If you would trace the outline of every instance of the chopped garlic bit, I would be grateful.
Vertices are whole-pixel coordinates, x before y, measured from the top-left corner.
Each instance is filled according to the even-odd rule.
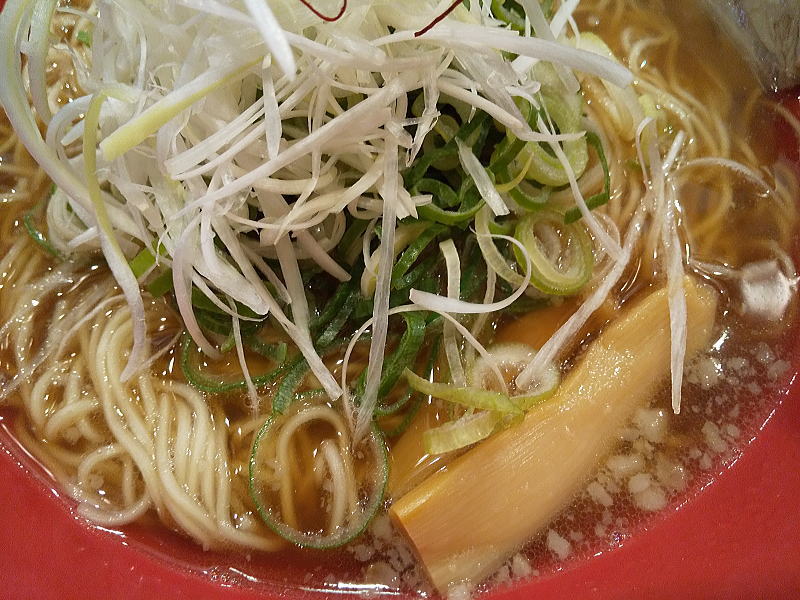
[[[605,507],[609,507],[613,505],[613,499],[611,496],[601,484],[596,481],[589,483],[587,490],[590,497],[599,504]]]
[[[622,454],[611,456],[607,461],[607,466],[614,476],[619,478],[623,478],[641,471],[644,467],[644,458],[638,454]]]
[[[551,529],[547,531],[546,542],[548,547],[558,558],[562,560],[568,557],[572,551],[572,547],[569,541]]]
[[[668,428],[668,417],[665,410],[652,408],[650,409],[640,409],[635,413],[634,421],[639,428],[643,436],[651,443],[658,443],[662,442]]]
[[[637,507],[644,511],[653,512],[663,509],[667,503],[667,499],[663,489],[657,485],[652,485],[634,495],[634,501]]]
[[[641,473],[631,477],[628,481],[628,489],[631,494],[636,494],[649,488],[652,482],[652,476],[648,473]]]
[[[728,444],[722,437],[720,429],[718,425],[710,421],[706,421],[702,428],[702,432],[707,445],[712,451],[718,454],[725,453],[728,449]]]

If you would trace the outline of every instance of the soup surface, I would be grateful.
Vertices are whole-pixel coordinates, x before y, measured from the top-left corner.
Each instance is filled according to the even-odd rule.
[[[13,393],[4,395],[3,422],[10,443],[31,456],[77,504],[78,513],[164,557],[226,583],[275,583],[277,573],[289,573],[285,583],[305,589],[433,596],[438,591],[454,598],[549,573],[621,544],[658,515],[686,503],[740,455],[774,409],[790,374],[790,349],[797,318],[794,262],[798,171],[772,141],[778,112],[724,38],[698,9],[672,3],[594,0],[582,3],[573,18],[590,50],[603,53],[599,38],[634,75],[634,100],[651,120],[662,156],[676,149],[669,182],[677,197],[677,222],[686,273],[713,289],[718,301],[709,344],[687,357],[679,415],[673,411],[675,394],[666,378],[614,435],[613,450],[598,457],[592,475],[525,547],[503,559],[488,579],[433,583],[417,538],[405,536],[388,515],[392,506],[436,473],[441,478],[469,453],[479,452],[482,441],[439,453],[425,446],[425,432],[463,414],[430,391],[415,407],[381,413],[360,438],[350,430],[340,403],[326,401],[319,379],[302,370],[302,355],[292,352],[292,336],[271,322],[256,334],[264,353],[249,346],[237,355],[250,312],[210,340],[228,353],[211,359],[187,332],[175,291],[145,294],[142,310],[153,351],[145,373],[132,384],[122,382],[136,334],[123,290],[111,273],[99,247],[66,263],[51,254],[62,254],[52,208],[45,208],[52,187],[5,120],[0,125],[1,248],[0,315],[3,323],[0,368]],[[581,118],[599,128],[610,180],[608,203],[595,211],[625,234],[654,185],[640,154],[648,130],[642,128],[629,138],[619,134],[625,117],[600,79],[581,77]],[[667,249],[660,245],[661,224],[651,218],[611,293],[558,354],[555,366],[565,380],[615,324],[665,286]],[[576,312],[613,268],[592,231],[596,276],[574,295],[523,298],[522,309],[491,313],[476,337],[489,348],[542,347]],[[82,96],[80,67],[74,67],[71,51],[87,52],[85,6],[72,2],[78,13],[60,12],[53,26],[65,43],[50,50],[47,79],[53,106],[67,105]],[[345,370],[353,386],[372,360],[369,343],[346,344],[352,333],[334,332],[321,357],[337,380]],[[434,381],[447,381],[453,366],[427,336],[411,367]],[[313,315],[323,315],[337,288],[330,278],[304,280]],[[602,191],[604,171],[596,151],[580,181],[586,196]],[[391,322],[386,347],[396,355],[411,336],[412,322]],[[257,399],[241,377],[243,365],[254,377],[288,363],[280,378],[257,380]],[[437,288],[447,287],[448,268],[441,260],[425,267],[426,251],[415,265],[430,270]],[[280,401],[290,377],[295,377],[291,406],[271,416],[266,407]],[[573,199],[568,184],[552,185],[551,201],[565,209]],[[511,386],[521,369],[516,358],[502,375]],[[289,132],[314,116],[310,111],[286,123]],[[225,311],[206,302],[207,325]],[[80,153],[77,137],[64,148],[65,158]],[[383,438],[388,446],[388,472],[381,469]],[[456,122],[458,110],[449,110],[439,123]],[[482,374],[474,351],[466,367]],[[553,260],[570,264],[570,247]],[[363,255],[379,254],[366,240]],[[497,294],[507,296],[509,285],[500,282]],[[496,434],[513,435],[514,424]],[[409,240],[425,231],[408,229]],[[399,400],[395,390],[383,404]],[[470,356],[467,343],[456,351]]]

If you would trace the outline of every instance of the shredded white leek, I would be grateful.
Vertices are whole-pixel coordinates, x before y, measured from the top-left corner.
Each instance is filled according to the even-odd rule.
[[[39,118],[46,124],[51,120],[52,114],[48,101],[46,78],[46,67],[50,29],[51,23],[57,2],[56,0],[42,0],[34,3],[31,21],[30,37],[28,47],[28,67],[30,80],[31,96]]]
[[[86,128],[83,141],[83,151],[85,174],[89,187],[89,193],[98,227],[101,233],[101,241],[104,255],[108,264],[123,292],[130,308],[133,325],[133,348],[121,376],[124,382],[131,378],[145,362],[148,345],[144,305],[138,282],[132,271],[120,246],[109,218],[101,192],[97,174],[97,152],[96,135],[101,106],[108,96],[101,92],[91,100],[85,119]]]
[[[493,184],[486,170],[475,155],[472,152],[460,139],[456,139],[460,161],[463,168],[473,179],[477,188],[485,202],[496,216],[506,215],[510,212],[508,208]]]
[[[450,323],[446,323],[443,329],[444,347],[452,380],[455,385],[461,387],[466,386],[466,379],[455,328]],[[440,249],[445,261],[447,273],[447,298],[460,300],[461,268],[458,252],[452,239],[440,243]]]
[[[401,171],[419,156],[441,117],[441,96],[457,104],[466,121],[483,111],[523,141],[551,144],[557,153],[561,142],[579,139],[584,133],[560,133],[541,127],[532,132],[514,98],[533,99],[540,86],[530,71],[516,72],[503,53],[554,63],[569,93],[577,91],[574,70],[624,88],[633,80],[630,72],[602,50],[578,48],[561,34],[574,9],[574,2],[564,2],[549,25],[535,4],[523,4],[538,37],[516,35],[491,18],[488,7],[458,10],[421,37],[414,36],[426,15],[435,15],[446,3],[423,0],[402,4],[351,0],[344,16],[335,23],[322,22],[300,3],[245,0],[238,7],[218,0],[166,0],[161,5],[124,0],[125,19],[106,18],[120,7],[110,0],[97,0],[90,59],[81,82],[88,95],[50,114],[43,77],[54,0],[9,0],[0,17],[0,100],[21,139],[60,189],[47,211],[54,243],[72,254],[89,251],[99,243],[135,317],[134,342],[125,377],[142,365],[146,347],[141,292],[128,263],[142,248],[164,247],[157,266],[172,269],[173,293],[185,327],[202,351],[216,357],[216,347],[204,334],[191,301],[194,287],[232,318],[236,347],[244,371],[241,322],[248,319],[233,308],[235,300],[263,318],[269,314],[291,337],[332,400],[344,393],[356,442],[369,427],[381,377],[388,326],[392,265],[397,256],[421,230],[397,223],[434,199],[403,188]],[[445,316],[446,350],[455,381],[465,381],[459,347],[482,355],[504,390],[501,373],[476,337],[491,312],[505,309],[527,291],[530,275],[516,272],[495,245],[489,229],[490,217],[509,215],[516,205],[501,195],[473,149],[457,137],[457,160],[486,203],[475,219],[476,237],[489,271],[483,303],[460,300],[461,260],[452,243],[441,246],[448,272],[448,297],[414,290],[406,310],[430,309]],[[356,408],[348,394],[345,372],[341,388],[314,348],[302,269],[309,261],[341,282],[352,276],[335,251],[346,230],[345,212],[372,222],[351,248],[361,247],[365,265],[361,290],[374,300],[372,316],[364,326],[373,329],[365,391]],[[583,217],[613,256],[620,258],[612,241],[585,211]],[[512,283],[515,292],[499,302],[494,299],[496,277]],[[29,88],[37,116],[50,124],[43,140],[26,95]],[[409,105],[419,91],[425,96],[422,113],[411,118]],[[450,313],[478,314],[471,331]],[[71,159],[67,146],[82,138],[84,153]],[[28,53],[28,71],[22,68],[20,50]],[[102,163],[96,162],[98,131]]]
[[[374,409],[378,399],[378,388],[381,378],[388,327],[389,308],[392,268],[394,261],[394,238],[396,223],[396,200],[398,193],[399,181],[397,169],[399,160],[397,140],[390,134],[386,139],[386,154],[384,169],[384,184],[381,192],[384,210],[382,218],[383,235],[374,301],[372,342],[370,348],[367,376],[364,394],[361,400],[355,423],[354,439],[357,443],[367,431],[372,420]]]

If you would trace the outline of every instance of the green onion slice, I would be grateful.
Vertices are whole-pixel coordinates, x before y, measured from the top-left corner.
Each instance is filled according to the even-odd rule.
[[[604,173],[604,186],[602,191],[586,199],[586,204],[589,210],[593,210],[608,203],[610,199],[610,173],[607,159],[599,136],[595,132],[587,131],[586,136],[587,143],[595,150]],[[567,224],[580,220],[583,216],[578,207],[574,207],[565,213],[564,219]]]
[[[364,531],[382,504],[388,479],[388,454],[382,433],[374,422],[363,442],[351,449],[343,420],[327,405],[311,404],[304,401],[295,403],[286,414],[269,417],[255,438],[249,462],[249,489],[258,513],[266,525],[279,536],[297,546],[305,548],[328,549],[339,547],[351,541]],[[314,454],[322,459],[314,464],[314,476],[303,479],[303,491],[308,492],[317,501],[310,503],[308,515],[298,513],[289,497],[294,495],[298,482],[293,481],[291,467],[280,460],[281,447],[291,442],[292,430],[312,427],[331,429],[331,434],[320,443]],[[321,462],[332,453],[334,460],[325,467]],[[343,493],[345,481],[350,481],[350,492]],[[309,478],[317,489],[306,490]],[[354,457],[351,463],[344,456],[349,452]]]
[[[478,413],[465,415],[457,420],[438,427],[427,430],[423,434],[423,441],[426,453],[434,455],[451,452],[473,444],[486,438],[496,431],[502,420],[502,416],[496,412],[486,411]]]
[[[580,223],[565,224],[563,215],[553,210],[543,209],[524,216],[517,224],[514,236],[527,250],[531,263],[531,283],[538,289],[548,294],[564,296],[576,294],[586,284],[591,276],[594,264],[591,238]],[[525,258],[519,250],[514,248],[517,261],[523,267],[526,263]]]
[[[523,168],[527,169],[526,178],[540,183],[546,186],[559,187],[569,184],[569,178],[563,164],[545,145],[536,143],[527,143],[511,163],[509,171],[516,174]],[[572,101],[568,98],[556,98],[546,94],[542,94],[543,103],[548,115],[560,133],[576,133],[581,131],[581,107],[579,99]],[[588,153],[587,140],[583,137],[576,140],[562,142],[562,148],[576,177],[580,177],[588,164]],[[521,109],[526,117],[533,110],[529,103],[522,103]]]
[[[493,371],[482,357],[469,370],[469,382],[472,387],[460,388],[446,384],[437,384],[407,373],[407,378],[413,388],[436,397],[466,406],[470,409],[458,419],[427,431],[422,435],[425,448],[429,454],[440,454],[460,449],[482,440],[496,432],[519,422],[523,417],[523,413],[546,401],[553,395],[560,381],[560,374],[555,365],[549,365],[531,387],[521,394],[509,396],[496,392],[484,390],[485,386],[490,385],[494,376]],[[520,373],[535,356],[537,350],[525,344],[498,344],[488,349],[497,368],[506,373]],[[503,410],[506,405],[514,406],[514,411]],[[483,409],[476,412],[475,408]]]
[[[459,387],[449,384],[431,382],[418,376],[407,368],[404,374],[412,388],[419,392],[469,408],[474,409],[495,411],[502,414],[518,415],[522,413],[521,408],[506,395],[502,393],[473,387]]]
[[[247,388],[247,384],[243,377],[227,376],[201,367],[201,363],[205,356],[195,344],[188,333],[184,333],[181,345],[180,367],[186,380],[194,387],[204,392],[211,393],[223,393]],[[274,368],[264,373],[251,376],[253,383],[257,386],[265,385],[276,381],[285,371],[285,364],[282,358]],[[285,356],[285,343],[282,352],[279,343],[274,350],[274,357]],[[259,353],[265,354],[265,348],[261,347]]]

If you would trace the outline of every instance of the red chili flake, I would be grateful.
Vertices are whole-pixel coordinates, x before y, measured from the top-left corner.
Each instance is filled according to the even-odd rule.
[[[446,10],[425,27],[414,34],[416,38],[423,35],[426,33],[436,25],[446,18],[449,14],[453,12],[459,5],[463,3],[463,0],[456,0],[453,4],[449,6]]]
[[[347,0],[343,0],[343,3],[338,13],[334,16],[329,16],[322,13],[318,10],[307,0],[300,0],[300,2],[306,6],[310,11],[318,17],[325,21],[330,22],[334,22],[341,18],[345,12],[347,8]]]

